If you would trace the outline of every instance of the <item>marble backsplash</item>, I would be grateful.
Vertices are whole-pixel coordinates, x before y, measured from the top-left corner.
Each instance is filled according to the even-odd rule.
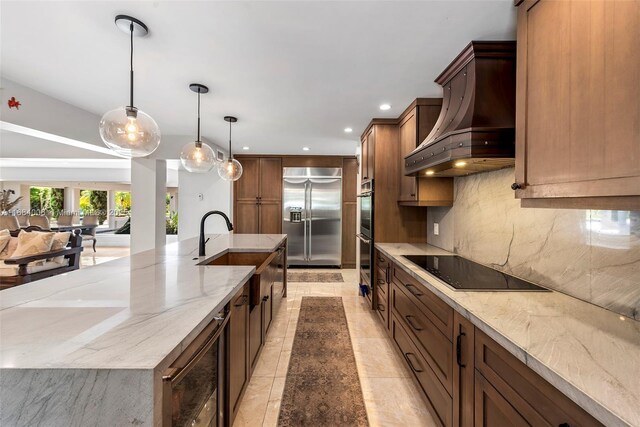
[[[456,178],[454,207],[430,207],[427,214],[429,226],[428,243],[456,253],[467,258],[523,278],[635,319],[640,321],[640,212],[592,210],[521,208],[510,187],[514,179],[514,168]],[[439,223],[439,236],[433,233],[433,222]]]

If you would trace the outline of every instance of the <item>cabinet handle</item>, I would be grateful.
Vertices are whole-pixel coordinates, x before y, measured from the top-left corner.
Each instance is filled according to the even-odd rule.
[[[415,317],[411,315],[405,315],[405,320],[406,318],[407,322],[411,328],[417,331],[419,331],[423,330],[423,328],[419,326],[412,320],[410,319],[415,319]]]
[[[557,427],[571,427],[569,423],[562,423]]]
[[[458,366],[462,368],[466,367],[466,365],[462,363],[461,345],[461,341],[463,336],[466,336],[466,333],[465,333],[460,330],[460,331],[456,339],[456,359]],[[462,326],[460,326],[461,330]]]
[[[516,182],[515,182],[511,185],[511,189],[515,191],[516,190],[525,188],[524,187],[524,185]]]
[[[417,195],[415,193],[411,193],[410,195],[411,197],[415,197]]]
[[[391,274],[390,276],[391,267],[389,266],[387,266],[386,273],[386,281],[387,283],[391,283]]]
[[[414,296],[419,297],[423,296],[423,294],[419,292],[415,286],[411,284],[405,284],[405,288],[407,288]]]
[[[404,353],[404,356],[410,366],[410,368],[414,371],[418,373],[423,372],[423,369],[416,369],[410,358],[410,356],[411,356],[415,358],[415,356],[413,353],[407,352],[409,353]],[[419,365],[421,364],[417,363],[418,366],[421,366]]]
[[[381,285],[386,283],[386,281],[382,279],[378,279],[378,284],[379,284]]]
[[[378,310],[384,312],[385,310],[385,306],[381,304],[378,304]]]
[[[267,295],[262,298],[262,299],[265,303],[269,298],[269,296]]]

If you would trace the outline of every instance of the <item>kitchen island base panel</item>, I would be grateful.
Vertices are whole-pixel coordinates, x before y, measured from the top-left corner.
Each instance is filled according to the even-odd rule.
[[[17,370],[4,370],[0,376],[0,400],[2,407],[0,414],[0,426],[44,426],[48,427],[133,425],[142,426],[151,426],[158,425],[159,419],[154,419],[154,374],[153,370],[39,369],[21,369]]]

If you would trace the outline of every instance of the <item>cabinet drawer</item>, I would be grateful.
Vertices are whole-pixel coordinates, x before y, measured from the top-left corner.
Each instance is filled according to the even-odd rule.
[[[377,268],[376,271],[375,285],[378,289],[386,294],[388,294],[389,285],[387,281],[386,280],[386,270],[384,270]]]
[[[386,329],[388,329],[388,319],[389,315],[388,298],[385,293],[378,293],[377,298],[376,306],[376,310],[382,321]]]
[[[452,398],[440,383],[436,376],[411,340],[396,316],[392,312],[391,317],[391,334],[394,341],[406,363],[410,368],[425,394],[430,411],[433,415],[435,421],[438,421],[441,426],[452,426],[453,403]]]
[[[476,329],[475,367],[482,375],[511,405],[518,413],[533,425],[545,425],[598,426],[602,425],[571,400],[481,331]]]
[[[389,265],[389,260],[386,255],[385,255],[381,252],[377,250],[375,252],[375,265],[382,270],[385,271]]]
[[[429,319],[423,312],[418,305],[411,301],[409,291],[402,289],[398,284],[393,284],[391,290],[391,303],[392,309],[414,340],[423,356],[449,394],[453,394],[453,348],[452,343]]]
[[[407,290],[410,295],[410,299],[418,304],[418,306],[425,308],[424,313],[443,334],[450,340],[452,340],[453,328],[453,309],[443,301],[412,277],[394,264],[393,269],[392,280],[402,288]]]

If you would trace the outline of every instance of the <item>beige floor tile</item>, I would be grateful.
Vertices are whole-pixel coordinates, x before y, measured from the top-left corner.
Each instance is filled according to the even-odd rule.
[[[281,378],[286,377],[291,356],[291,351],[282,351],[279,359],[275,376],[277,378]]]
[[[377,338],[388,339],[388,334],[384,326],[376,313],[372,311],[361,313],[347,312],[346,315],[350,334],[352,338],[356,337],[365,338]]]
[[[284,339],[283,337],[267,337],[272,340],[266,342],[261,352],[253,374],[254,377],[275,377]]]
[[[421,391],[416,387],[411,378],[366,378],[361,378],[361,384],[369,421],[371,427],[403,427],[407,426],[418,427],[431,427],[439,425],[433,419],[420,395]]]
[[[234,422],[234,427],[252,427],[261,425],[265,416],[266,411],[273,382],[273,378],[263,377],[258,377],[254,375],[251,379],[243,398],[238,414]]]
[[[127,247],[100,247],[99,241],[96,248],[96,252],[93,252],[91,245],[85,246],[81,253],[80,264],[80,268],[84,268],[97,265],[109,261],[130,255],[130,249]]]
[[[351,338],[360,378],[361,377],[378,378],[391,378],[410,377],[411,373],[403,364],[388,338],[357,338]]]

